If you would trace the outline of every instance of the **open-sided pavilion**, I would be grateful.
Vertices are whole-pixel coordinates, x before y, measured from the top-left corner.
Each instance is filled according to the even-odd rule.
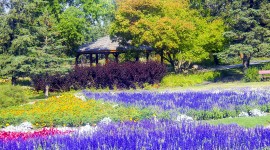
[[[95,60],[96,66],[99,62],[99,55],[101,54],[105,56],[105,63],[108,63],[109,59],[109,55],[111,54],[115,57],[115,61],[118,62],[119,62],[119,54],[129,52],[133,52],[137,54],[140,53],[145,53],[146,58],[147,62],[149,59],[150,53],[154,51],[154,49],[148,46],[142,46],[136,47],[129,45],[125,45],[127,46],[122,45],[117,41],[116,40],[112,40],[109,36],[104,36],[106,37],[103,37],[94,42],[81,46],[77,52],[76,59],[76,65],[80,64],[79,63],[79,57],[82,55],[90,55],[90,66],[91,64],[91,67]],[[139,55],[136,55],[136,61],[139,61]],[[95,58],[93,58],[93,55],[95,55]],[[161,59],[161,62],[163,62],[163,59]]]

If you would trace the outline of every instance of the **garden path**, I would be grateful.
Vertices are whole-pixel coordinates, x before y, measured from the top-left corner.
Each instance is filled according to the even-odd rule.
[[[241,64],[237,64],[233,65],[223,65],[214,67],[201,70],[201,72],[213,71],[224,70],[232,69],[237,68],[243,67],[243,65]],[[267,63],[270,62],[270,60],[264,60],[260,61],[255,61],[250,63],[250,66],[254,65],[258,65],[263,63]]]

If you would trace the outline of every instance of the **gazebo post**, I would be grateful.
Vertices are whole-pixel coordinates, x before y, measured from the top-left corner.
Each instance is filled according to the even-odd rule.
[[[96,54],[96,61],[95,59],[96,65],[98,65],[98,61],[99,57],[98,59],[98,54]]]
[[[164,56],[163,51],[162,49],[160,56],[161,56],[161,64],[165,63],[164,62],[164,58],[163,54]]]
[[[90,55],[90,65],[91,67],[93,62],[93,58],[92,54],[88,54]]]
[[[149,54],[150,56],[149,52],[146,52],[146,57],[147,63],[149,60]]]
[[[135,59],[137,63],[139,60],[139,55],[137,51],[136,53],[136,56]]]
[[[80,55],[81,54],[77,53],[75,61],[75,64],[77,67],[79,62],[78,61]]]
[[[113,54],[115,58],[115,62],[118,63],[119,63],[119,53],[113,53]]]
[[[110,53],[106,53],[104,54],[105,56],[105,64],[108,64],[109,60],[108,58],[109,54]]]

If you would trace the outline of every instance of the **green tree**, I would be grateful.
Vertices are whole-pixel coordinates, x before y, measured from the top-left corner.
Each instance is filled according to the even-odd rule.
[[[75,7],[68,7],[60,16],[60,21],[58,25],[59,30],[61,34],[61,36],[64,40],[64,45],[67,46],[67,50],[68,50],[67,54],[71,56],[74,55],[78,47],[82,44],[89,39],[88,34],[90,29],[90,25],[88,21],[87,23],[85,16],[85,13],[83,12],[79,9]]]
[[[65,71],[69,65],[64,62],[71,62],[69,57],[73,56],[76,50],[81,44],[89,42],[98,37],[107,34],[107,27],[113,16],[114,8],[114,1],[106,0],[4,0],[0,2],[0,58],[1,56],[0,65],[0,77],[12,77],[14,83],[18,77],[28,76],[31,74],[50,74],[56,71]]]
[[[148,45],[156,49],[160,54],[164,54],[164,59],[168,61],[175,70],[178,71],[184,67],[188,67],[193,62],[197,62],[209,58],[209,53],[214,52],[216,48],[211,44],[217,44],[220,48],[220,43],[224,40],[222,36],[223,30],[223,21],[219,19],[211,21],[209,18],[203,18],[196,9],[189,9],[189,3],[185,0],[143,0],[139,1],[125,0],[120,0],[118,3],[118,10],[116,11],[115,20],[111,27],[111,34],[120,38],[120,40],[124,43],[132,39],[132,44],[136,46],[143,45]]]
[[[248,0],[240,0],[238,1],[234,1],[231,8],[225,16],[226,22],[229,28],[229,31],[225,32],[225,35],[230,42],[227,50],[220,54],[224,58],[230,59],[236,57],[240,56],[242,60],[244,68],[248,68],[252,57],[261,57],[270,56],[270,34],[269,21],[270,5],[268,1]]]
[[[6,53],[8,48],[8,45],[10,45],[10,37],[9,35],[11,32],[10,26],[8,24],[6,15],[3,13],[1,14],[0,15],[0,21],[1,19],[0,26],[0,54],[2,53]]]
[[[227,11],[230,7],[233,1],[234,0],[189,0],[190,2],[190,7],[199,10],[202,15],[206,17],[206,16],[219,17],[225,15]]]
[[[1,59],[0,66],[1,70],[0,75],[3,77],[12,77],[12,83],[15,84],[17,77],[25,77],[37,72],[48,73],[47,69],[51,69],[61,68],[61,63],[54,63],[61,60],[56,57],[62,55],[61,51],[65,48],[62,44],[61,40],[59,37],[60,32],[57,31],[56,22],[52,15],[51,15],[46,11],[46,7],[41,7],[47,4],[43,1],[37,0],[32,3],[26,0],[16,1],[18,0],[12,0],[9,5],[10,9],[9,13],[4,16],[8,19],[4,21],[6,25],[9,25],[6,30],[1,28],[0,29],[4,31],[1,35],[7,35],[8,43],[3,43],[6,49],[0,53]],[[53,63],[56,65],[45,65]],[[6,32],[9,34],[2,34]],[[10,30],[8,30],[7,30],[9,26]]]

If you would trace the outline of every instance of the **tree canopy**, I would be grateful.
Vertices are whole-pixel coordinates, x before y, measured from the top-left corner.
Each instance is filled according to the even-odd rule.
[[[115,5],[113,1],[103,0],[82,0],[78,1],[72,0],[9,0],[9,1],[0,1],[0,56],[1,58],[0,63],[0,77],[11,77],[15,79],[18,77],[28,76],[35,73],[48,73],[55,72],[57,70],[61,71],[65,63],[69,62],[67,59],[74,56],[76,51],[80,45],[90,42],[99,37],[107,34],[108,30],[108,25],[113,15]]]
[[[240,56],[243,61],[243,65],[247,68],[252,57],[270,57],[270,25],[269,27],[270,21],[270,10],[269,12],[270,5],[267,1],[261,0],[263,1],[259,1],[253,0],[255,1],[245,0],[239,0],[232,3],[228,13],[224,15],[225,20],[229,30],[224,33],[225,37],[229,40],[228,48],[220,55],[225,58],[229,59],[233,57]]]
[[[118,8],[115,15],[115,19],[111,26],[111,34],[120,38],[122,42],[132,41],[132,44],[136,46],[141,45],[148,45],[158,50],[158,53],[163,53],[165,57],[164,57],[176,70],[180,69],[186,64],[190,64],[191,62],[198,61],[209,58],[209,53],[217,51],[222,45],[224,39],[222,35],[224,28],[222,19],[209,20],[211,18],[202,17],[198,11],[190,8],[189,2],[185,0],[143,0],[139,1],[125,0],[118,0]]]

